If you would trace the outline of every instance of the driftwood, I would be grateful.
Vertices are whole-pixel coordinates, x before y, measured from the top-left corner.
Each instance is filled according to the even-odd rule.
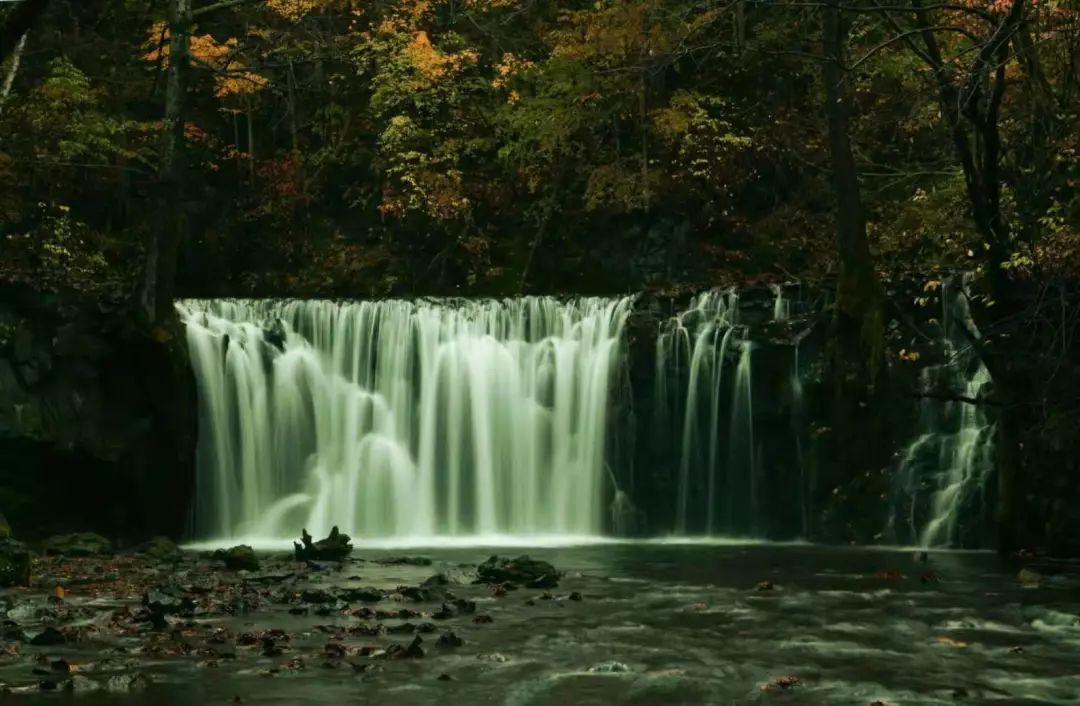
[[[294,542],[295,555],[297,560],[343,561],[352,551],[351,538],[347,535],[339,532],[338,526],[334,526],[327,537],[314,542],[312,537],[306,530],[302,530],[301,543]]]

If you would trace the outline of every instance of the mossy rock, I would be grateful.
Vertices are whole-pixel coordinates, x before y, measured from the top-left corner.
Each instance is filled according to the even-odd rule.
[[[245,545],[239,545],[226,549],[221,549],[216,551],[212,554],[212,558],[223,561],[227,570],[237,570],[258,571],[260,567],[259,561],[252,547]]]
[[[10,525],[5,516],[0,512],[0,539],[5,539],[10,538],[12,533]]]
[[[178,558],[181,554],[181,549],[170,538],[159,536],[149,540],[137,548],[137,553],[142,554],[152,559],[163,561]]]
[[[84,557],[108,555],[113,553],[113,546],[110,540],[98,534],[86,532],[88,533],[75,533],[55,536],[45,541],[42,548],[45,555],[72,557]]]

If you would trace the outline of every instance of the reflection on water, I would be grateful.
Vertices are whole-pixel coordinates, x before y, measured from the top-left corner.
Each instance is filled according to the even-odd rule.
[[[540,592],[519,591],[497,600],[482,586],[454,589],[477,602],[495,622],[480,626],[466,620],[451,626],[467,643],[455,649],[430,648],[424,659],[380,662],[384,671],[362,674],[323,668],[315,660],[304,671],[271,677],[262,675],[273,659],[208,669],[184,660],[161,664],[161,682],[138,697],[88,695],[79,704],[182,706],[231,703],[237,697],[250,704],[336,704],[371,702],[407,706],[436,703],[529,706],[600,704],[872,704],[1070,704],[1080,702],[1080,590],[1067,578],[1052,579],[1041,589],[1023,589],[1015,579],[1017,569],[988,554],[934,553],[924,565],[907,552],[801,546],[610,543],[529,550],[568,572],[557,592],[581,591],[584,601],[538,600],[524,604]],[[425,550],[436,567],[388,566],[357,562],[340,575],[361,574],[365,584],[381,586],[421,580],[443,564],[475,564],[494,551],[487,547]],[[313,627],[329,619],[282,614],[231,617],[230,628],[281,627],[316,646],[326,641]],[[802,685],[786,691],[764,691],[761,686],[782,675],[796,675]],[[589,667],[616,661],[628,671],[590,672]],[[390,551],[357,549],[357,558],[386,557]],[[55,703],[56,697],[32,697],[24,703]],[[773,583],[774,591],[754,590],[763,579]],[[903,579],[874,575],[894,568]],[[931,570],[941,582],[919,580]]]

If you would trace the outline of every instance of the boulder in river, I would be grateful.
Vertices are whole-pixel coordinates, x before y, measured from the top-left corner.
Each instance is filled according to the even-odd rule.
[[[524,555],[514,558],[504,558],[494,555],[477,567],[478,583],[501,584],[510,583],[521,584],[531,588],[553,588],[557,587],[560,574],[550,563],[540,560],[536,560]]]
[[[227,570],[237,570],[258,571],[260,567],[258,559],[252,547],[245,545],[237,545],[227,549],[221,549],[214,552],[212,556],[213,559],[223,561]]]
[[[452,631],[448,631],[441,635],[440,635],[436,642],[436,646],[447,648],[459,647],[463,645],[464,641]]]
[[[10,538],[1,538],[0,543],[0,587],[28,586],[30,582],[31,556],[27,546],[21,542]]]
[[[111,540],[95,533],[85,532],[60,535],[55,536],[45,541],[43,548],[45,555],[56,555],[68,557],[86,557],[107,555],[112,553],[113,547]]]
[[[295,556],[298,561],[310,560],[315,561],[343,561],[352,551],[351,538],[347,535],[340,532],[337,526],[334,526],[327,537],[314,542],[312,537],[306,530],[302,530],[301,543],[294,542]]]

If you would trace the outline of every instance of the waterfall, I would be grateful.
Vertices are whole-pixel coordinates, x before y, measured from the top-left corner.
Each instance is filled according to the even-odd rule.
[[[303,526],[317,536],[334,526],[359,537],[428,537],[440,535],[539,534],[592,535],[603,530],[609,389],[623,362],[623,330],[633,299],[527,297],[513,300],[395,301],[340,303],[324,301],[186,300],[176,305],[184,322],[200,395],[200,436],[196,532],[205,537],[256,536],[295,537]]]
[[[970,314],[967,296],[969,276],[946,280],[941,286],[943,362],[925,367],[920,373],[919,383],[927,396],[920,401],[919,434],[902,453],[898,465],[899,489],[892,530],[901,539],[927,546],[982,546],[990,504],[984,495],[994,468],[994,427],[981,400],[992,383],[989,373],[973,349],[970,339],[979,335]]]
[[[788,321],[791,317],[791,302],[784,298],[783,287],[778,284],[771,284],[770,289],[774,295],[773,310],[773,321]]]
[[[657,337],[654,401],[657,411],[657,426],[666,428],[667,438],[678,439],[674,530],[680,534],[741,530],[747,529],[746,522],[732,522],[747,509],[755,507],[756,481],[754,477],[750,355],[752,347],[738,323],[739,297],[732,291],[709,291],[694,298],[687,309],[664,322]],[[726,379],[725,370],[730,350],[740,352],[732,382]],[[727,419],[728,436],[720,434]]]

